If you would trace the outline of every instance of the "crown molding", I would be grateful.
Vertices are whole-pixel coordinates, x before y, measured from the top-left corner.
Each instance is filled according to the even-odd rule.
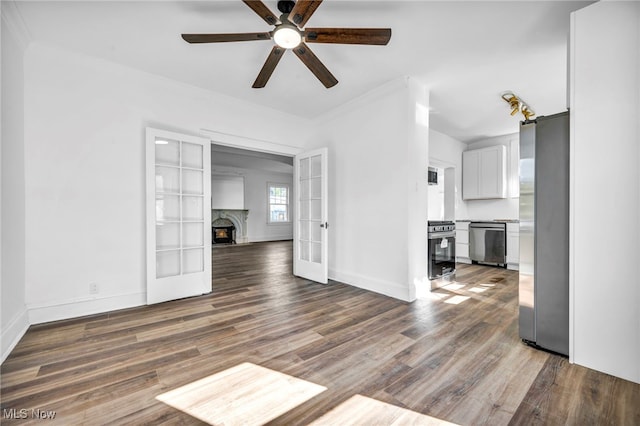
[[[15,1],[13,0],[2,0],[0,3],[1,24],[6,27],[11,34],[15,36],[18,42],[23,49],[26,49],[29,44],[33,41],[31,34],[27,27]]]

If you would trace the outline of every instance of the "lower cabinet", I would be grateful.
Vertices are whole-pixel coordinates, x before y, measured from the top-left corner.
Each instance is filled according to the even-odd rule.
[[[506,251],[507,267],[508,269],[517,270],[519,269],[519,223],[507,223],[507,240]]]
[[[469,256],[469,235],[468,228],[470,222],[466,221],[456,221],[456,262],[461,263],[471,263]]]

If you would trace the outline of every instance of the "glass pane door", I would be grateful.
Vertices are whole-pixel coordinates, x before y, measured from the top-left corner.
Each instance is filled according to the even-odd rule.
[[[301,276],[320,282],[327,282],[328,261],[327,260],[327,167],[326,160],[328,151],[325,148],[296,156],[296,173],[297,195],[295,252],[294,273]]]
[[[147,141],[147,168],[147,197],[153,195],[155,203],[153,207],[153,215],[147,215],[147,220],[152,222],[153,235],[147,236],[155,242],[147,249],[152,249],[153,256],[148,252],[148,263],[152,260],[153,264],[148,266],[147,303],[153,303],[203,293],[210,288],[210,191],[209,140],[190,137],[148,128]]]

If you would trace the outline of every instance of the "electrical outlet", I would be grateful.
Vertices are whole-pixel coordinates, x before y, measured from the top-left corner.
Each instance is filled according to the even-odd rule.
[[[89,284],[89,293],[92,294],[98,294],[99,292],[99,287],[97,283],[93,282]]]

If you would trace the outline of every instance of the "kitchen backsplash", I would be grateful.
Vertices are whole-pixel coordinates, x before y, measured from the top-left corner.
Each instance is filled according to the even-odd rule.
[[[471,219],[475,220],[479,218],[518,219],[519,217],[519,198],[505,198],[507,199],[485,200],[471,200],[466,202],[466,213],[465,217],[456,215],[456,219]]]

